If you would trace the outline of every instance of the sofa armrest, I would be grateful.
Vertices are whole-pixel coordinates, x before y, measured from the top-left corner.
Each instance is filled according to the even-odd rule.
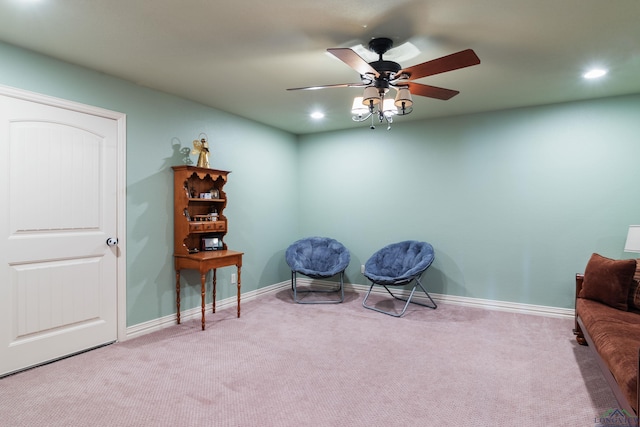
[[[583,284],[584,278],[584,274],[580,273],[579,273],[577,274],[576,275],[576,286],[575,297],[577,298],[580,291],[581,291]]]
[[[573,332],[576,337],[576,341],[581,345],[587,345],[587,341],[585,339],[581,329],[578,323],[577,303],[576,305],[578,296],[582,288],[584,279],[584,274],[576,273],[576,279],[574,307],[574,327]]]

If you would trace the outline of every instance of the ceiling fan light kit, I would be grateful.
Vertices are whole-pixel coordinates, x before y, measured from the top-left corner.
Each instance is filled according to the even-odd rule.
[[[472,49],[468,49],[403,69],[400,64],[383,59],[383,54],[393,47],[393,41],[388,38],[374,38],[369,43],[369,49],[380,57],[377,61],[367,62],[353,50],[348,48],[331,48],[326,50],[359,73],[361,78],[361,82],[297,88],[292,88],[287,90],[306,90],[342,87],[365,87],[363,96],[354,98],[351,111],[353,121],[363,121],[372,118],[371,129],[375,128],[373,119],[377,117],[380,123],[386,121],[389,129],[395,115],[409,115],[413,110],[413,102],[412,95],[447,100],[458,94],[458,91],[417,83],[413,81],[425,77],[479,64],[480,60]],[[397,90],[395,99],[385,97],[391,87]]]
[[[352,106],[352,120],[359,122],[365,121],[370,118],[372,119],[371,129],[375,129],[374,118],[377,118],[380,123],[387,121],[387,129],[390,129],[390,126],[393,121],[393,116],[399,113],[393,99],[384,97],[384,92],[379,93],[377,89],[373,87],[367,87],[363,97],[355,97]]]

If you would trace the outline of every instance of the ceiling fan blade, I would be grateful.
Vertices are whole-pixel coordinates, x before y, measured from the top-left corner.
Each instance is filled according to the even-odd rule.
[[[294,88],[290,88],[286,89],[289,91],[298,90],[315,90],[329,88],[334,88],[357,87],[363,87],[367,86],[362,83],[346,83],[342,84],[325,85],[317,86],[302,87]]]
[[[413,80],[428,76],[463,68],[479,64],[480,60],[472,49],[467,49],[462,51],[439,58],[419,64],[413,66],[399,71],[396,75],[405,74],[409,75],[409,79]]]
[[[405,85],[399,86],[397,87],[408,86],[411,94],[443,100],[447,100],[460,93],[459,91],[443,88],[417,83],[410,82]]]
[[[380,74],[368,63],[360,56],[356,52],[349,48],[330,48],[326,50],[336,57],[355,70],[361,75],[372,74],[377,78]]]

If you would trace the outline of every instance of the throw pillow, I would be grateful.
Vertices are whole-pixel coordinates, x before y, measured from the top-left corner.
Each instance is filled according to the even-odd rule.
[[[628,311],[640,311],[640,283],[634,279],[630,287],[628,303]]]
[[[628,309],[631,311],[640,311],[640,263],[636,259],[636,270],[629,290]]]
[[[585,269],[583,285],[578,297],[580,297],[598,301],[620,310],[628,310],[628,301],[630,288],[636,268],[636,262],[634,259],[624,260],[616,260],[604,257],[596,253],[593,253]]]

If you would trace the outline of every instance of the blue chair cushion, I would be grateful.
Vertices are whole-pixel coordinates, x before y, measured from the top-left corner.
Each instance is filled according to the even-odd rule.
[[[292,271],[297,272],[312,278],[327,278],[344,271],[350,262],[350,254],[346,247],[334,239],[323,237],[308,237],[295,242],[288,247],[286,251],[285,258]]]
[[[410,240],[391,244],[384,247],[372,255],[365,264],[365,270],[364,275],[373,282],[382,285],[401,285],[410,282],[413,278],[418,277],[430,266],[434,259],[434,252],[433,248],[429,243]]]

